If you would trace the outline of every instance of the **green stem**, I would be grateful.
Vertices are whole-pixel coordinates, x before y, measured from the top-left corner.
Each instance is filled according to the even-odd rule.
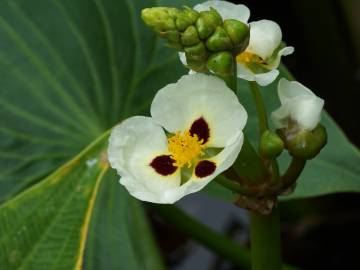
[[[191,238],[197,241],[224,258],[229,260],[237,265],[246,269],[250,269],[250,256],[249,252],[228,238],[219,234],[191,217],[173,205],[167,205],[156,204],[152,205],[164,220],[170,223],[180,231],[187,235],[191,236]]]
[[[251,250],[252,266],[252,270],[281,270],[281,254],[280,231],[279,212],[277,207],[275,207],[270,215],[262,215],[254,212],[250,212],[251,228]]]
[[[240,267],[244,269],[250,269],[251,263],[251,257],[249,251],[227,237],[220,234],[198,221],[180,209],[173,205],[151,204],[151,205],[161,217],[166,222],[172,225],[181,232],[190,237],[211,250]],[[298,270],[295,267],[284,264],[282,270]],[[266,267],[261,270],[268,270]]]
[[[269,129],[268,124],[267,115],[264,102],[259,88],[256,82],[252,81],[249,82],[249,83],[252,94],[254,99],[258,117],[259,127],[260,137],[265,131]],[[276,160],[271,160],[272,176],[272,182],[277,183],[279,179],[279,168],[278,164]]]
[[[276,205],[269,215],[262,215],[255,212],[250,212],[251,228],[251,236],[252,270],[281,270],[281,254],[280,231],[280,223],[279,212]],[[266,111],[262,96],[256,82],[249,82],[251,90],[256,107],[258,117],[260,136],[268,129],[268,123]],[[279,179],[279,168],[276,160],[271,160],[272,176],[272,182],[277,183]]]
[[[222,175],[220,175],[214,179],[219,184],[232,191],[235,193],[243,195],[252,196],[254,196],[254,194],[251,194],[251,192],[236,182],[228,179],[224,176]]]
[[[291,187],[296,181],[300,175],[304,168],[307,160],[295,158],[292,158],[291,162],[287,170],[281,178],[281,184],[283,189],[286,189]]]
[[[264,103],[262,98],[261,93],[258,87],[256,82],[252,81],[249,82],[254,101],[255,101],[256,108],[258,117],[259,124],[259,128],[260,134],[261,135],[267,130],[268,130],[267,116]]]

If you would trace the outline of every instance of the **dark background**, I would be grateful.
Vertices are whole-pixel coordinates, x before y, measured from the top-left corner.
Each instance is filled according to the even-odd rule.
[[[344,130],[350,140],[358,146],[360,145],[360,132],[358,115],[360,103],[360,0],[291,0],[283,1],[249,0],[232,2],[247,5],[251,11],[250,21],[268,19],[276,21],[282,29],[284,42],[295,47],[295,54],[283,58],[283,61],[297,79],[325,100],[325,108]],[[360,196],[353,194],[337,194],[314,199],[294,201],[280,204],[282,227],[283,255],[285,261],[306,270],[318,269],[355,270],[360,269]],[[153,220],[158,237],[168,264],[174,270],[227,270],[236,268],[187,238],[155,216]],[[189,196],[180,201],[179,206],[214,229],[235,239],[243,245],[249,245],[248,233],[249,229],[247,216],[245,211],[207,197],[201,194]]]

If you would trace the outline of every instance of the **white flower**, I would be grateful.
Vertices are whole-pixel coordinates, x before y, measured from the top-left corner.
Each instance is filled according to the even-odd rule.
[[[294,53],[294,47],[285,47],[282,41],[282,33],[278,24],[269,20],[261,20],[250,23],[250,36],[249,45],[244,52],[237,56],[237,77],[250,81],[255,81],[260,85],[264,86],[273,82],[279,74],[278,67],[282,57]],[[217,10],[224,20],[227,19],[235,19],[247,24],[250,16],[250,10],[244,5],[238,5],[225,1],[208,1],[201,4],[195,5],[194,9],[198,11],[205,11],[210,9],[211,7]],[[187,65],[185,53],[179,53],[180,59],[185,66]],[[190,74],[195,72],[190,70]]]
[[[245,51],[237,56],[237,71],[238,77],[250,81],[255,81],[260,85],[264,86],[270,84],[275,80],[279,73],[277,69],[280,63],[282,57],[290,54],[294,52],[294,48],[290,46],[286,48],[282,43],[282,33],[278,24],[269,20],[261,20],[250,23],[250,39],[249,44]]]
[[[324,105],[324,100],[318,97],[309,89],[296,81],[289,81],[283,78],[279,81],[278,88],[278,93],[281,104],[280,108],[272,113],[272,119],[276,128],[283,128],[287,127],[291,124],[295,124],[302,129],[312,130],[316,127],[320,120],[321,112]]]
[[[223,81],[213,76],[201,74],[185,75],[176,83],[170,84],[158,91],[151,105],[151,117],[134,116],[126,120],[114,128],[110,137],[108,155],[111,166],[116,169],[121,177],[120,181],[133,196],[141,200],[157,203],[173,203],[186,195],[200,190],[213,179],[232,165],[241,149],[243,138],[242,130],[247,120],[247,113],[234,94]]]

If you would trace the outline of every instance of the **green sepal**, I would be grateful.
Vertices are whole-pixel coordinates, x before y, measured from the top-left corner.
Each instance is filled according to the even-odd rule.
[[[326,145],[327,141],[327,134],[326,130],[324,126],[319,124],[312,130],[302,129],[295,132],[288,130],[284,128],[277,131],[278,133],[285,143],[285,148],[289,151],[290,155],[296,158],[308,160],[313,158],[318,155],[322,148]]]
[[[207,39],[206,43],[206,47],[211,51],[222,51],[229,50],[233,48],[233,45],[227,33],[224,29],[223,27],[219,26],[215,29],[215,32]]]
[[[205,39],[207,38],[215,31],[216,27],[222,25],[222,19],[220,15],[215,9],[211,8],[210,11],[201,11],[199,17],[196,22],[196,27],[198,31],[200,39]]]
[[[285,146],[284,143],[279,135],[275,133],[268,130],[262,134],[260,141],[259,148],[259,153],[263,158],[270,159],[274,159],[280,155],[283,150]]]
[[[208,69],[214,73],[218,75],[225,76],[231,75],[233,71],[234,66],[233,56],[230,52],[226,51],[221,51],[223,52],[219,52],[211,54],[208,59],[207,64]]]
[[[199,13],[196,11],[190,8],[185,6],[183,10],[178,14],[175,22],[177,29],[182,32],[186,30],[189,26],[194,25],[196,21],[199,16]]]
[[[203,42],[199,42],[199,43],[193,46],[187,47],[184,48],[186,59],[187,57],[187,60],[191,59],[193,60],[205,62],[203,63],[206,64],[206,60],[208,56],[208,53],[204,43]]]
[[[187,59],[187,67],[192,70],[198,72],[204,73],[208,72],[207,65],[206,67],[206,62],[197,60],[196,59],[188,58]]]
[[[195,26],[189,26],[181,35],[181,42],[183,46],[192,46],[198,44],[200,41],[198,33]]]
[[[236,20],[232,19],[226,19],[228,20],[224,20],[223,27],[227,33],[234,47],[236,54],[238,54],[244,51],[248,45],[249,44],[250,34],[250,28],[246,24]]]

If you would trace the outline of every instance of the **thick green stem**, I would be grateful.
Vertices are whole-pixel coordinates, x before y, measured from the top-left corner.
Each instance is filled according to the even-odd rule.
[[[278,209],[276,205],[269,215],[262,215],[255,212],[250,212],[251,228],[251,244],[252,270],[281,270],[281,254],[280,231],[280,221]],[[258,117],[260,138],[265,131],[268,130],[268,123],[266,111],[262,96],[256,82],[250,82],[250,86],[255,103]],[[279,179],[279,170],[276,158],[275,160],[271,160],[272,182],[277,183]]]
[[[191,236],[191,238],[199,242],[211,250],[212,250],[224,258],[229,260],[239,266],[245,269],[250,269],[250,256],[249,252],[228,238],[219,234],[191,217],[173,205],[168,205],[154,204],[153,206],[163,219],[171,224],[185,234]]]
[[[250,212],[251,226],[251,250],[252,266],[252,270],[281,270],[281,252],[280,233],[279,212],[276,206],[270,215],[262,215],[254,212]]]

